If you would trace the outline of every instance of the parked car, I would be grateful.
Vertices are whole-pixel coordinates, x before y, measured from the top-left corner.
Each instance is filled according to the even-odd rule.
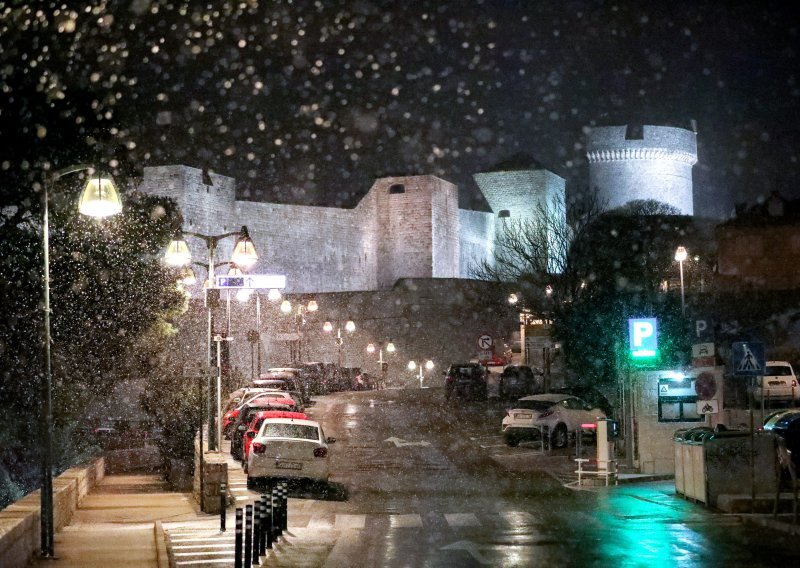
[[[268,398],[284,398],[291,402],[296,408],[296,402],[290,393],[286,391],[261,389],[253,389],[246,394],[244,400],[238,400],[240,402],[230,401],[224,413],[222,423],[223,433],[224,439],[230,439],[230,434],[234,422],[239,415],[241,407],[246,404],[258,400]]]
[[[247,486],[252,489],[258,483],[274,477],[283,478],[304,478],[326,482],[329,478],[329,444],[335,442],[335,438],[326,438],[319,423],[311,420],[294,420],[283,418],[279,419],[265,419],[257,435],[253,440],[247,463]]]
[[[574,396],[555,393],[547,393],[520,398],[508,411],[502,421],[502,433],[507,445],[514,447],[521,441],[541,438],[543,426],[549,433],[551,447],[563,447],[567,445],[570,432],[576,432],[583,423],[594,423],[599,418],[605,418],[606,414],[600,409],[593,407],[581,399]]]
[[[301,408],[310,402],[310,397],[304,389],[304,386],[297,373],[284,371],[270,371],[253,382],[255,386],[259,387],[286,391],[291,393],[295,399],[297,404]]]
[[[544,387],[542,371],[534,371],[530,366],[514,365],[510,365],[505,367],[499,377],[498,384],[498,396],[502,399],[517,399],[524,396],[541,393]]]
[[[262,424],[265,419],[280,418],[308,420],[308,416],[300,412],[267,410],[256,413],[252,420],[247,425],[243,439],[243,447],[244,463],[246,468],[247,458],[252,441],[260,429]]]
[[[794,408],[779,411],[768,416],[764,426],[764,431],[771,431],[779,435],[785,440],[787,449],[790,451],[792,460],[796,468],[800,468],[800,409]]]
[[[309,395],[315,396],[327,393],[327,388],[324,379],[324,364],[320,362],[306,362],[299,365],[300,373],[301,378],[305,381]]]
[[[242,460],[243,454],[243,437],[246,430],[246,426],[258,412],[267,410],[286,411],[296,411],[295,406],[288,399],[282,398],[269,398],[258,400],[242,406],[239,414],[233,423],[230,437],[231,441],[230,452],[233,458],[237,460]]]
[[[761,384],[756,386],[754,390],[754,395],[755,399],[760,401],[763,397],[765,401],[779,401],[784,402],[800,400],[800,391],[795,373],[790,363],[786,361],[767,361],[765,367],[764,374],[761,380]]]
[[[352,390],[358,391],[367,390],[373,390],[377,388],[378,381],[376,376],[365,372],[361,372],[355,377],[353,381]]]
[[[445,394],[448,401],[453,394],[483,399],[487,399],[487,389],[488,371],[486,367],[478,363],[459,363],[455,364],[451,364],[447,371],[444,372],[445,377]]]
[[[614,409],[607,397],[594,387],[586,385],[576,384],[552,390],[554,393],[570,395],[577,397],[583,400],[593,407],[599,408],[609,417],[614,416]]]

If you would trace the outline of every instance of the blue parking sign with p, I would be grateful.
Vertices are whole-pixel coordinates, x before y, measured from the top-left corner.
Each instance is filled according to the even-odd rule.
[[[658,344],[658,327],[656,318],[632,318],[628,320],[629,328],[629,344],[631,356],[637,358],[648,358],[657,356]]]

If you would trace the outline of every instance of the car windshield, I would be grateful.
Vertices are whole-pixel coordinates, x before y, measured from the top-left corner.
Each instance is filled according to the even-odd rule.
[[[476,377],[482,375],[482,368],[473,366],[466,366],[462,367],[452,367],[450,370],[450,375],[454,376],[465,377]]]
[[[278,423],[272,423],[268,422],[263,425],[260,436],[264,437],[279,438],[293,438],[309,440],[319,440],[319,431],[317,426],[300,424]]]
[[[792,376],[792,371],[790,367],[785,365],[767,365],[764,372],[764,376]]]

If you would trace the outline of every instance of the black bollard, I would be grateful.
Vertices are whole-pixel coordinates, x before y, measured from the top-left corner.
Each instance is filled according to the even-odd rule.
[[[240,508],[236,508],[235,513],[235,568],[242,568],[242,545],[243,529],[242,525],[243,519],[243,510]]]
[[[226,493],[226,483],[221,481],[220,488],[220,532],[226,532],[226,508],[227,504]]]
[[[272,496],[273,519],[273,523],[274,537],[276,541],[281,535],[281,528],[282,526],[280,520],[280,503],[278,489],[273,487]]]
[[[273,505],[271,496],[263,495],[262,498],[265,502],[266,510],[266,549],[272,549],[273,545],[274,528],[273,527]]]
[[[260,527],[259,550],[259,555],[266,555],[266,535],[268,530],[267,523],[267,502],[266,495],[262,494],[260,501],[261,506],[260,509]]]
[[[283,502],[282,513],[282,519],[283,523],[282,528],[284,531],[288,531],[288,483],[283,482],[282,487],[282,498]]]
[[[245,510],[245,522],[244,545],[244,568],[251,568],[252,538],[252,504],[247,504]]]
[[[252,544],[252,565],[260,565],[259,551],[260,549],[260,536],[261,528],[260,524],[261,520],[261,504],[257,499],[254,503],[253,521]]]

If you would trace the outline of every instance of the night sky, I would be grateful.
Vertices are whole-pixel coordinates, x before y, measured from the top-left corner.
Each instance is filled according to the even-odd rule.
[[[799,111],[797,10],[791,2],[746,2],[434,1],[162,2],[135,0],[130,2],[48,3],[0,2],[0,130],[4,150],[0,162],[4,194],[13,185],[35,185],[44,162],[62,166],[77,159],[94,159],[110,165],[117,175],[140,175],[143,166],[176,163],[208,168],[238,178],[240,198],[352,207],[380,175],[435,174],[460,185],[463,206],[485,208],[471,175],[512,158],[538,162],[567,179],[568,192],[574,195],[588,189],[583,135],[587,126],[633,123],[698,126],[699,163],[694,167],[695,213],[715,217],[729,216],[735,202],[752,201],[775,190],[798,198]]]

